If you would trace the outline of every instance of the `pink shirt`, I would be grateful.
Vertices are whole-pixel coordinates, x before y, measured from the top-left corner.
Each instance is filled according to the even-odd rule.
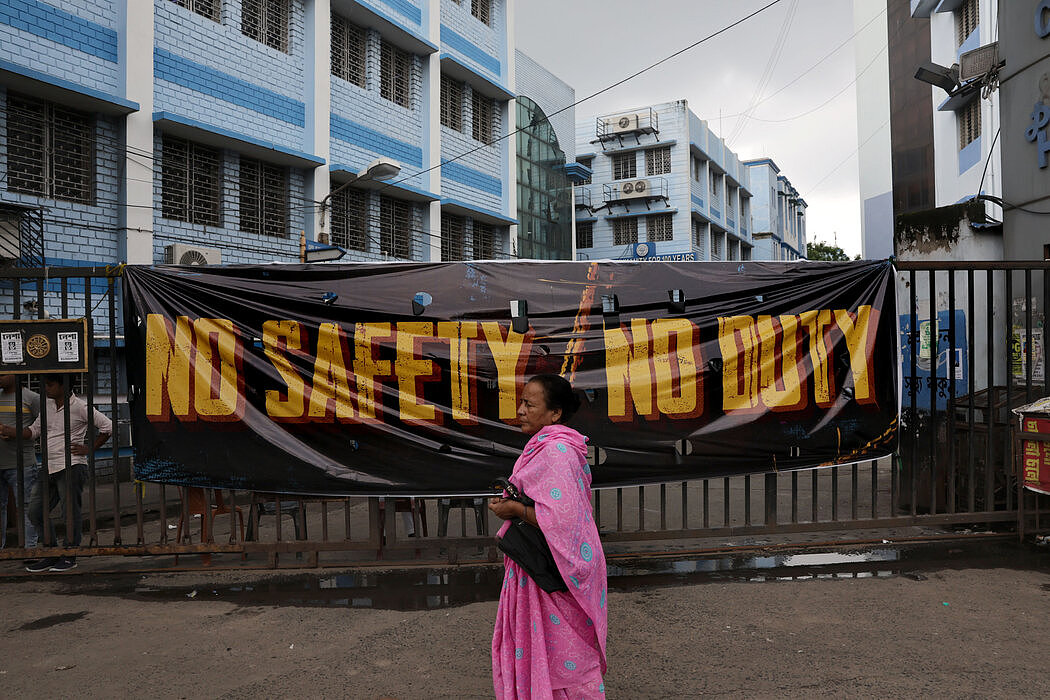
[[[69,410],[70,445],[84,444],[88,426],[88,407],[85,400],[71,393],[67,398],[65,407],[59,409],[54,399],[46,398],[47,446],[48,474],[52,474],[64,470],[66,462],[65,408]],[[112,422],[107,416],[96,409],[92,409],[94,414],[94,427],[98,433],[112,434]],[[39,437],[41,432],[41,419],[39,415],[29,428],[34,439]],[[87,464],[87,455],[71,454],[71,464]]]

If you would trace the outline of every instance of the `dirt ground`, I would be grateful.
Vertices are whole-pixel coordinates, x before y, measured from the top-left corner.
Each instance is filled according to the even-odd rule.
[[[611,592],[610,597],[609,671],[605,681],[609,698],[746,697],[1038,697],[1046,692],[1045,657],[1050,645],[1050,575],[1046,571],[999,569],[948,570],[908,576],[719,582]],[[0,580],[0,686],[5,697],[152,697],[167,698],[293,696],[372,698],[491,698],[489,643],[496,602],[413,612],[354,608],[346,605],[244,604],[222,600],[208,588],[264,576],[253,572],[203,574],[195,572],[118,578],[86,574]],[[133,592],[136,585],[175,591],[171,597],[150,599]]]

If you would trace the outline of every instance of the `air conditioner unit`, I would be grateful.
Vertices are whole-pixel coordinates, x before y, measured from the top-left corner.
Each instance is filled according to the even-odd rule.
[[[649,181],[642,178],[641,180],[627,181],[620,184],[620,199],[626,199],[644,198],[651,195],[651,190]]]
[[[639,127],[639,118],[637,114],[627,114],[609,118],[606,121],[609,132],[614,133],[629,132],[636,131]]]
[[[221,250],[199,246],[176,243],[165,246],[166,262],[170,264],[187,265],[221,264]]]

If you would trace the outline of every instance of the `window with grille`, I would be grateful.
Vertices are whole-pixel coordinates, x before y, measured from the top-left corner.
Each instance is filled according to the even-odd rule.
[[[636,157],[634,152],[629,153],[615,154],[612,157],[613,180],[636,178],[637,175],[636,164]]]
[[[704,259],[706,249],[705,242],[706,237],[704,227],[700,222],[694,221],[692,225],[693,231],[694,244],[698,252],[698,259]]]
[[[496,240],[497,230],[495,226],[480,223],[475,220],[473,224],[472,241],[472,258],[475,260],[490,260],[495,258],[496,248]]]
[[[475,91],[472,96],[473,120],[473,139],[487,144],[493,141],[496,110],[496,103],[493,99],[480,94]]]
[[[462,131],[463,83],[443,74],[441,78],[440,109],[441,124],[456,131]]]
[[[196,224],[218,226],[222,225],[221,155],[219,150],[165,135],[162,142],[161,167],[162,217]]]
[[[697,182],[702,182],[703,178],[703,161],[697,158],[693,158],[691,159],[693,174],[693,179]]]
[[[710,195],[713,199],[719,197],[720,191],[719,182],[719,178],[716,174],[712,173],[710,180]]]
[[[979,21],[979,15],[978,17],[979,5],[978,0],[964,0],[963,4],[955,11],[955,15],[957,35],[957,45],[961,46],[970,35],[977,28]]]
[[[214,21],[219,22],[221,19],[221,0],[171,0],[180,6],[189,9],[193,12]]]
[[[85,203],[94,203],[95,157],[95,120],[91,115],[48,102],[18,95],[9,91],[6,127],[7,149],[7,187],[10,191],[57,199]]]
[[[974,141],[980,136],[981,130],[981,99],[975,99],[956,113],[959,127],[959,146],[960,150]]]
[[[638,221],[637,217],[613,219],[613,231],[614,245],[628,245],[638,242]]]
[[[288,52],[288,47],[290,8],[290,0],[243,0],[242,6],[241,29],[243,34],[270,47],[283,52]]]
[[[671,148],[667,146],[659,148],[645,150],[646,160],[646,172],[647,176],[651,176],[669,173],[671,172]]]
[[[442,234],[441,239],[441,261],[454,261],[463,259],[465,218],[443,213],[441,221]]]
[[[711,236],[711,260],[722,260],[722,234],[712,231]]]
[[[576,248],[593,248],[593,222],[576,222]]]
[[[408,259],[411,254],[411,246],[410,241],[413,228],[413,209],[410,203],[385,196],[380,196],[380,247],[383,254],[397,258]]]
[[[660,214],[650,215],[646,217],[647,237],[647,242],[652,242],[669,241],[673,240],[673,214]]]
[[[366,87],[366,34],[364,29],[354,24],[345,18],[333,13],[331,19],[331,73],[340,78],[363,88]]]
[[[471,0],[471,11],[472,15],[487,25],[491,25],[492,5],[492,0]]]
[[[332,244],[347,249],[362,251],[367,249],[368,230],[370,218],[369,195],[367,191],[348,188],[334,194],[331,199],[330,239]]]
[[[251,233],[282,237],[287,235],[288,225],[288,178],[287,169],[257,160],[241,158],[239,177],[239,197],[240,231]]]
[[[386,41],[381,41],[381,70],[380,91],[381,97],[406,108],[411,108],[412,55]]]

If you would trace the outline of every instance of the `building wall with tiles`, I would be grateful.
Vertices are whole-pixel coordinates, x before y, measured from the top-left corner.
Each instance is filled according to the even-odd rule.
[[[242,33],[242,1],[224,2],[221,22],[213,21],[167,0],[155,0],[154,111],[168,111],[218,127],[300,151],[304,150],[305,105],[304,6],[303,0],[291,0],[290,7],[287,53],[254,40]]]
[[[5,61],[95,90],[111,94],[122,92],[122,83],[118,52],[118,0],[69,0],[46,2],[39,0],[3,0],[0,4],[0,61]]]
[[[507,55],[508,39],[506,31],[507,23],[505,14],[506,8],[504,0],[492,0],[490,21],[487,25],[472,15],[470,0],[441,0],[440,31],[440,43],[442,52],[447,52],[483,75],[502,85],[506,85],[508,78]]]
[[[516,92],[535,101],[547,116],[557,135],[560,148],[565,152],[566,162],[571,163],[576,159],[575,126],[575,90],[535,60],[520,51],[515,51]]]

